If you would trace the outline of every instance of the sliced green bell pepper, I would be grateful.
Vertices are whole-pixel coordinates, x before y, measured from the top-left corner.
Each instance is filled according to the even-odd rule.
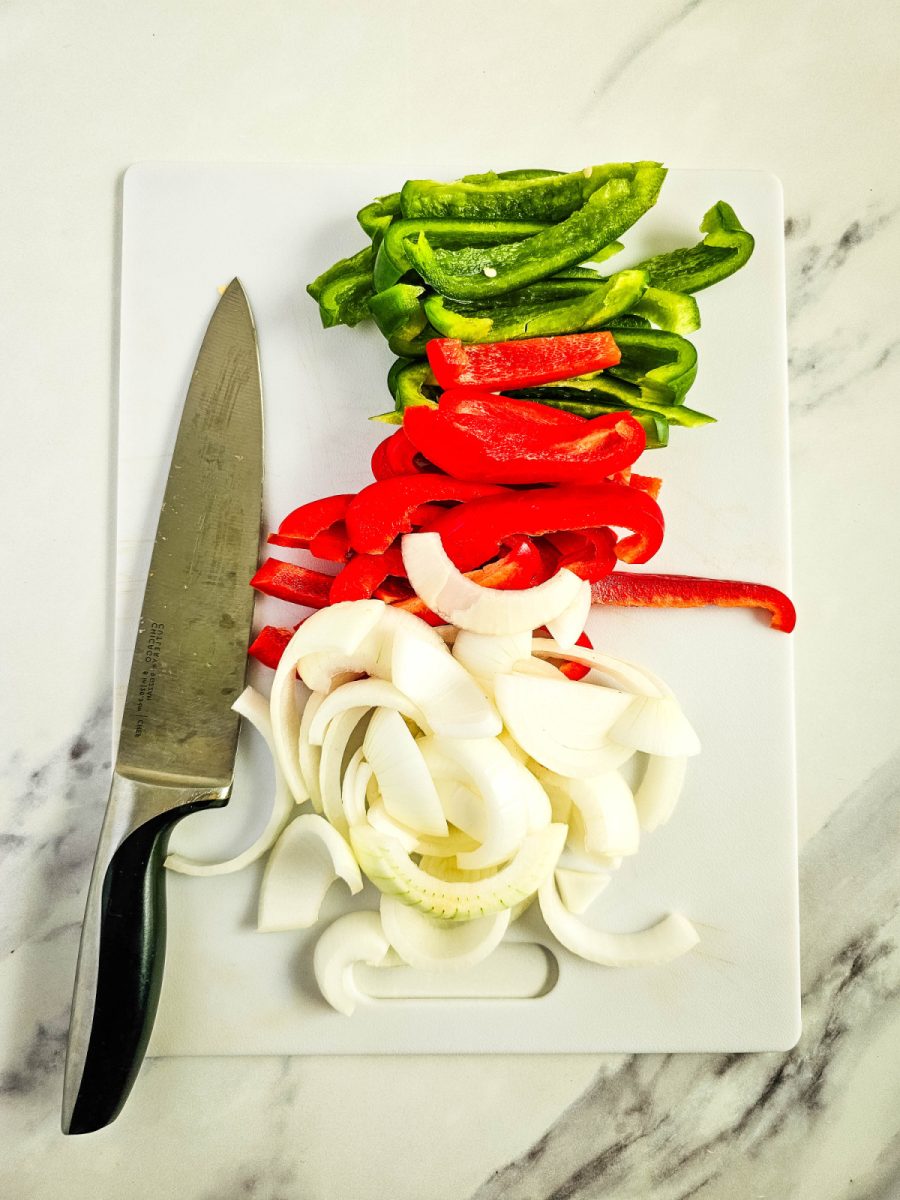
[[[647,285],[647,275],[640,271],[622,271],[601,285],[591,285],[587,294],[568,299],[539,303],[500,303],[484,309],[466,309],[452,304],[439,295],[429,295],[423,302],[427,318],[440,334],[467,342],[493,342],[533,337],[576,333],[599,328],[610,319],[633,308],[639,301]]]
[[[692,247],[681,248],[649,258],[639,265],[650,273],[652,285],[681,292],[692,293],[712,285],[734,273],[746,263],[754,249],[754,238],[741,224],[730,205],[720,200],[704,216],[699,229],[707,235],[701,242]]]
[[[541,402],[549,407],[588,418],[592,418],[605,414],[623,411],[626,406],[618,405],[586,403],[579,400],[554,397],[541,398]],[[669,425],[666,418],[655,413],[625,409],[642,425],[647,439],[646,449],[660,448],[666,446],[669,440]]]
[[[336,263],[306,287],[308,292],[318,302],[321,321],[325,328],[341,325],[354,326],[369,317],[368,300],[374,293],[372,278],[374,256],[371,245],[351,257]]]
[[[426,289],[408,284],[398,284],[371,297],[369,301],[369,307],[376,324],[385,337],[392,352],[401,358],[418,358],[424,356],[428,341],[441,335],[429,323],[420,298]]]
[[[584,205],[589,197],[613,178],[633,178],[638,163],[614,163],[589,167],[583,170],[564,174],[538,174],[534,172],[509,172],[506,176],[478,175],[447,183],[428,180],[408,180],[401,189],[401,206],[404,217],[443,217],[479,220],[535,220],[550,223],[563,221]]]
[[[613,334],[622,354],[622,361],[609,371],[620,379],[657,393],[656,399],[666,403],[680,403],[695,380],[697,369],[697,350],[691,342],[677,334],[660,330],[619,328]]]
[[[649,286],[632,311],[648,319],[661,330],[683,335],[700,329],[701,323],[699,308],[693,296],[680,292]]]
[[[494,265],[485,266],[478,274],[457,274],[453,265],[453,251],[433,250],[424,234],[407,245],[407,255],[423,279],[442,295],[455,299],[472,301],[497,297],[590,259],[592,255],[615,240],[654,204],[665,176],[665,169],[654,163],[635,164],[632,178],[613,177],[590,196],[585,204],[568,218],[510,247],[501,247],[494,257]]]
[[[374,270],[374,283],[377,291],[381,291],[393,285],[413,268],[407,253],[407,240],[424,232],[433,245],[440,247],[488,247],[522,240],[546,228],[544,224],[536,222],[484,221],[432,219],[400,219],[391,221],[385,228],[382,240],[378,247]]]
[[[396,192],[378,198],[362,208],[357,214],[357,221],[366,233],[373,239],[382,234],[394,217],[400,214],[400,193]]]
[[[412,361],[399,358],[392,366],[388,374],[388,387],[394,397],[396,410],[401,413],[407,407],[424,404],[434,407],[440,391],[430,367],[426,361]]]

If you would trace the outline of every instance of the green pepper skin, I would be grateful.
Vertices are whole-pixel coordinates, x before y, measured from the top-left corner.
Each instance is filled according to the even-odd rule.
[[[644,261],[638,266],[650,272],[652,285],[684,293],[694,293],[725,279],[743,266],[752,254],[755,243],[751,234],[744,229],[730,205],[720,200],[704,216],[699,229],[707,235],[700,243],[658,255]]]
[[[491,174],[469,176],[455,182],[445,183],[429,180],[408,180],[401,189],[401,206],[404,217],[440,217],[477,220],[535,220],[547,223],[562,222],[585,204],[590,196],[613,178],[633,178],[636,163],[611,163],[564,174],[546,174],[534,172],[507,172],[504,177]]]
[[[681,403],[695,379],[697,370],[697,350],[691,342],[677,334],[660,330],[619,328],[613,334],[622,354],[622,361],[607,372],[617,378],[644,388],[652,388],[664,402],[674,404]]]
[[[400,214],[400,193],[396,192],[378,198],[362,208],[357,214],[357,221],[369,237],[373,239],[382,234],[394,217]]]
[[[536,222],[464,221],[437,219],[401,219],[391,221],[384,229],[382,240],[378,246],[374,269],[374,283],[376,291],[383,291],[397,282],[413,268],[407,253],[407,240],[423,233],[431,239],[431,243],[439,247],[488,247],[522,240],[546,228],[544,224]]]
[[[441,393],[427,361],[413,361],[398,359],[392,366],[388,374],[388,385],[394,398],[396,410],[401,413],[408,407],[422,404],[437,408],[436,397]]]
[[[452,309],[440,295],[429,295],[423,303],[429,321],[443,336],[454,337],[466,342],[491,342],[574,333],[598,328],[618,314],[629,311],[638,303],[647,286],[647,275],[640,271],[622,271],[602,285],[591,285],[588,294],[573,298],[542,303],[503,303],[481,310]]]
[[[669,442],[669,424],[665,418],[655,413],[633,410],[621,405],[609,405],[589,403],[561,398],[541,398],[541,402],[550,407],[588,418],[621,411],[629,411],[644,429],[646,437],[646,449],[664,448]]]
[[[665,169],[653,162],[635,166],[633,179],[613,178],[592,194],[582,208],[563,221],[511,247],[510,252],[495,255],[493,266],[484,267],[481,273],[473,275],[456,275],[452,268],[452,252],[433,251],[424,234],[407,246],[407,253],[417,271],[434,290],[449,298],[470,301],[494,298],[588,260],[595,253],[615,240],[654,204],[665,176]]]
[[[700,310],[692,295],[649,286],[632,312],[647,318],[660,329],[669,332],[684,335],[697,331],[701,327]]]
[[[351,257],[336,263],[306,287],[307,292],[318,302],[321,322],[325,328],[343,325],[354,326],[370,316],[368,301],[374,293],[372,278],[374,256],[371,245]]]

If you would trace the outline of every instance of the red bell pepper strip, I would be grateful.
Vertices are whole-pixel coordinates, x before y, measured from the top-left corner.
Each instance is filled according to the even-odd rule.
[[[562,531],[546,535],[547,539],[558,553],[557,568],[566,567],[581,578],[593,583],[611,573],[617,564],[615,534],[608,527],[596,530]]]
[[[439,470],[424,457],[411,442],[404,430],[401,428],[377,446],[372,456],[371,465],[372,474],[377,481],[405,474]]]
[[[340,494],[316,500],[301,506],[294,510],[282,521],[276,534],[270,534],[268,540],[272,544],[296,548],[308,548],[314,537],[344,519],[348,507],[353,498],[353,494]]]
[[[413,527],[412,516],[421,505],[435,501],[462,501],[503,491],[496,486],[454,479],[438,474],[421,473],[400,476],[375,482],[362,490],[351,502],[346,513],[346,521],[352,548],[358,553],[384,553],[399,534],[411,531]]]
[[[248,649],[248,654],[269,668],[275,670],[286,647],[293,635],[294,630],[290,628],[265,626],[258,634]]]
[[[273,558],[267,558],[250,581],[251,586],[262,593],[300,605],[316,609],[324,608],[330,603],[329,595],[334,576],[325,573]]]
[[[308,549],[313,556],[318,558],[336,562],[345,562],[351,552],[348,533],[344,521],[339,521],[332,526],[315,535],[309,543]]]
[[[576,424],[546,419],[547,405],[485,393],[454,390],[442,395],[438,409],[411,405],[404,413],[404,430],[413,444],[429,459],[455,478],[508,484],[587,483],[598,481],[634,462],[645,448],[646,436],[642,426],[630,413],[623,411],[592,418],[574,417]]]
[[[754,607],[769,610],[772,628],[788,633],[795,629],[796,613],[793,603],[785,594],[769,586],[730,580],[720,580],[689,576],[644,573],[616,572],[592,585],[592,596],[595,603],[622,606],[674,607],[681,608],[714,605],[728,607]]]
[[[392,546],[383,554],[354,554],[335,578],[330,589],[330,603],[336,603],[349,600],[368,599],[387,578],[393,576],[405,579],[406,575],[399,547]]]
[[[621,356],[612,334],[604,331],[481,344],[465,344],[454,338],[431,339],[427,344],[426,353],[434,376],[441,388],[476,387],[488,390],[522,388],[595,372],[619,363]]]
[[[568,485],[517,490],[473,500],[446,513],[428,526],[427,530],[439,533],[446,553],[460,570],[467,571],[496,556],[500,545],[515,533],[535,536],[563,530],[597,529],[603,526],[623,527],[632,531],[632,535],[618,541],[615,550],[617,558],[627,562],[644,563],[655,554],[662,542],[665,523],[659,506],[650,496],[640,490],[614,483],[600,483],[592,487]]]
[[[650,476],[646,476],[632,472],[628,481],[631,487],[637,488],[647,493],[655,500],[657,499],[662,485],[662,479],[657,477]]]

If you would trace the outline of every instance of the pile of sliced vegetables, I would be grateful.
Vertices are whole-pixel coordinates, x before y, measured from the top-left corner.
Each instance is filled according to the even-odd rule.
[[[379,912],[354,911],[334,921],[317,942],[314,971],[323,996],[338,1012],[351,1013],[364,997],[353,980],[355,962],[439,970],[462,970],[483,960],[498,946],[510,924],[537,898],[547,929],[574,955],[608,966],[660,963],[689,951],[699,940],[689,920],[672,913],[650,928],[629,934],[604,932],[580,919],[625,857],[638,852],[641,829],[653,830],[670,817],[683,785],[687,757],[699,751],[699,740],[667,686],[644,669],[577,645],[590,607],[590,583],[563,567],[537,586],[513,591],[489,590],[465,576],[450,561],[436,532],[406,534],[400,550],[406,575],[423,603],[445,623],[438,628],[376,598],[335,603],[301,623],[281,655],[268,703],[249,687],[235,706],[265,737],[274,755],[276,785],[270,820],[252,846],[228,861],[208,865],[170,854],[169,868],[198,876],[234,872],[267,854],[257,920],[263,932],[315,926],[327,891],[340,878],[355,896],[368,878],[380,894]],[[638,754],[644,761],[633,793],[620,769]],[[576,682],[559,671],[559,662],[574,662],[590,674]]]
[[[656,203],[667,172],[658,162],[641,161],[590,166],[575,172],[524,170],[466,176],[456,181],[408,180],[399,191],[367,204],[357,216],[371,244],[326,270],[306,289],[318,303],[323,326],[354,325],[372,316],[397,358],[387,377],[395,408],[378,419],[399,423],[409,406],[434,404],[445,386],[427,352],[436,338],[479,344],[614,329],[622,358],[602,371],[577,365],[553,382],[521,382],[517,395],[588,417],[628,410],[643,424],[649,449],[667,444],[670,424],[694,428],[714,419],[688,408],[683,401],[696,376],[697,352],[686,336],[701,327],[699,310],[693,294],[735,273],[749,259],[755,243],[728,204],[721,200],[703,216],[700,243],[661,254],[608,276],[599,266],[624,248],[618,239]]]

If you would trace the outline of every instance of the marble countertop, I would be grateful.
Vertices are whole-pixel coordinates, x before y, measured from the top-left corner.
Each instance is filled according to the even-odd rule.
[[[625,8],[573,0],[448,5],[412,0],[194,5],[6,1],[0,21],[3,44],[0,220],[6,253],[0,278],[3,360],[3,659],[0,831],[0,1193],[11,1200],[181,1196],[186,1200],[489,1200],[720,1200],[883,1200],[900,1195],[900,965],[896,866],[900,778],[896,688],[900,651],[892,586],[898,572],[884,563],[900,520],[891,420],[882,417],[900,383],[892,289],[900,270],[900,179],[896,159],[898,10],[889,3],[669,0]],[[793,477],[804,1034],[787,1055],[152,1060],[116,1125],[87,1139],[58,1134],[61,1076],[79,924],[108,778],[119,203],[122,171],[134,160],[371,162],[408,160],[418,154],[490,166],[655,157],[677,166],[765,168],[783,179],[786,206]]]

